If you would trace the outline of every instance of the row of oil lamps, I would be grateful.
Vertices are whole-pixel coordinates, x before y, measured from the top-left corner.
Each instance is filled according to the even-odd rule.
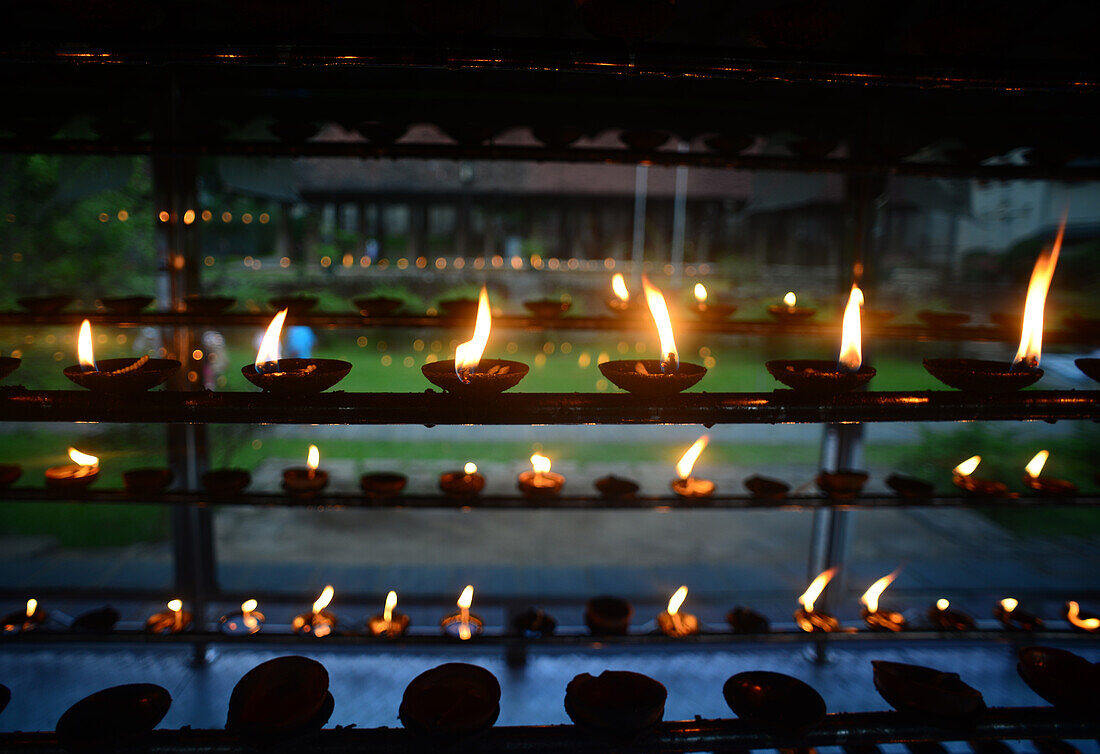
[[[836,617],[814,606],[839,568],[835,566],[818,575],[798,600],[800,606],[793,616],[802,632],[850,632],[856,629],[842,627]],[[634,608],[627,600],[604,595],[587,601],[584,619],[593,635],[628,635]],[[874,582],[860,598],[862,619],[871,630],[898,632],[908,629],[908,622],[902,613],[880,608],[880,597],[902,572],[900,568]],[[324,588],[308,612],[295,616],[291,625],[296,634],[323,637],[335,632],[339,619],[328,609],[335,592],[330,584]],[[443,635],[465,641],[483,633],[485,621],[471,612],[475,587],[467,584],[456,603],[458,611],[445,616],[439,624]],[[702,628],[697,616],[681,610],[688,594],[688,586],[680,586],[669,599],[666,609],[655,616],[659,630],[670,638],[697,634]],[[391,638],[403,636],[410,626],[410,617],[397,611],[397,592],[388,592],[383,612],[369,618],[365,625],[370,635]],[[167,609],[150,616],[145,625],[147,632],[157,634],[179,633],[192,629],[193,618],[180,599],[167,602]],[[227,635],[247,635],[259,632],[266,621],[255,599],[248,599],[238,612],[220,617],[218,628]],[[1031,631],[1043,629],[1044,619],[1020,607],[1017,599],[1009,597],[998,601],[992,614],[1008,629]],[[951,606],[947,599],[940,599],[926,611],[929,622],[939,631],[968,631],[977,628],[973,617]],[[44,624],[48,614],[33,598],[28,600],[25,610],[12,613],[2,620],[3,634],[29,632]],[[532,608],[515,617],[514,628],[522,635],[533,637],[551,635],[556,628],[556,620],[542,609]],[[768,619],[753,609],[737,606],[725,616],[734,633],[743,634],[766,633],[771,629]],[[1100,617],[1082,610],[1077,601],[1067,601],[1062,615],[1076,630],[1100,633]],[[103,611],[97,611],[75,622],[79,628],[110,630],[117,618],[104,620]]]
[[[970,359],[924,359],[925,368],[935,377],[950,387],[984,393],[1012,391],[1031,385],[1043,376],[1040,363],[1045,302],[1061,246],[1064,222],[1052,247],[1040,252],[1027,290],[1019,348],[1012,363]],[[651,397],[672,396],[698,383],[708,372],[704,366],[680,361],[669,313],[663,294],[643,276],[644,295],[660,341],[661,359],[618,360],[599,363],[599,369],[610,382],[631,393]],[[425,364],[421,371],[430,382],[450,393],[476,398],[496,395],[517,385],[529,371],[528,365],[517,361],[482,358],[491,332],[491,312],[487,290],[483,287],[479,296],[473,338],[457,347],[454,359]],[[862,362],[861,316],[865,296],[857,285],[853,285],[844,310],[840,353],[837,360],[772,360],[765,365],[776,380],[799,392],[823,395],[845,392],[867,384],[877,372]],[[284,308],[275,315],[262,340],[255,362],[242,368],[243,376],[266,392],[286,394],[318,393],[336,385],[353,368],[349,362],[332,359],[281,359],[280,336],[289,309]],[[180,362],[168,359],[112,359],[96,362],[93,352],[90,322],[82,322],[78,339],[79,364],[66,368],[64,374],[75,383],[89,389],[118,394],[146,390],[161,384],[180,368]],[[612,284],[623,308],[631,306],[624,279],[618,274]],[[1080,359],[1079,366],[1090,376],[1100,380],[1100,359]],[[795,318],[799,310],[792,294],[785,305],[788,315]]]

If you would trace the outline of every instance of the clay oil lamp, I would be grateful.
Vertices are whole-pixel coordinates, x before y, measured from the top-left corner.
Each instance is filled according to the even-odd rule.
[[[963,682],[957,674],[944,672],[931,668],[899,663],[876,660],[872,662],[875,688],[885,700],[898,711],[942,719],[958,719],[971,717],[985,709],[984,700],[980,692]]]
[[[236,298],[228,297],[197,295],[193,294],[183,297],[184,309],[187,313],[201,315],[213,315],[223,313],[232,307],[236,302]]]
[[[670,598],[666,610],[658,614],[657,619],[658,628],[666,635],[673,637],[682,637],[691,635],[699,632],[700,628],[699,622],[696,616],[689,613],[681,613],[680,609],[688,593],[688,587],[685,585],[678,588]]]
[[[397,592],[390,590],[387,595],[382,615],[373,615],[368,621],[367,627],[371,635],[389,638],[396,638],[404,635],[410,624],[410,619],[408,615],[396,611],[398,600]]]
[[[22,470],[21,466],[13,464],[0,464],[0,489],[6,489],[13,485],[22,475]]]
[[[917,313],[917,316],[922,322],[930,327],[938,329],[959,327],[969,322],[971,318],[970,314],[958,312],[949,312],[929,310],[922,310]]]
[[[34,631],[43,625],[48,616],[47,611],[40,607],[36,599],[32,598],[27,600],[25,609],[13,612],[0,620],[0,632],[5,635]]]
[[[320,493],[328,485],[329,477],[327,472],[318,468],[319,464],[319,451],[316,445],[309,445],[307,457],[307,465],[303,467],[292,467],[284,470],[282,486],[289,494],[296,497],[311,498]]]
[[[606,670],[598,676],[583,673],[573,678],[567,686],[564,706],[569,717],[577,726],[606,737],[618,739],[629,739],[659,723],[663,718],[667,689],[659,682],[647,676],[632,672]]]
[[[155,297],[147,296],[131,296],[127,297],[112,297],[102,298],[101,301],[103,307],[116,314],[129,315],[133,315],[138,313],[153,303]]]
[[[952,480],[955,486],[973,495],[991,497],[998,497],[1007,494],[1007,487],[1003,483],[991,480],[976,479],[973,475],[982,460],[980,455],[975,455],[954,467]]]
[[[558,623],[555,618],[541,608],[530,607],[515,615],[512,622],[513,628],[517,634],[525,638],[539,638],[554,634]]]
[[[257,633],[262,629],[265,619],[263,613],[257,610],[258,604],[256,599],[249,599],[241,604],[239,612],[223,616],[219,620],[219,630],[226,635],[249,635]]]
[[[736,606],[726,614],[726,620],[734,634],[757,634],[770,632],[770,624],[767,618],[758,612],[744,606]]]
[[[701,320],[718,321],[724,320],[731,316],[737,309],[736,305],[714,302],[708,302],[708,293],[703,283],[696,283],[693,290],[695,301],[692,309]]]
[[[784,295],[782,305],[769,305],[768,313],[780,323],[787,325],[805,322],[814,316],[817,310],[810,308],[797,306],[797,296],[792,290]]]
[[[707,371],[705,367],[679,360],[668,309],[663,295],[643,275],[643,284],[647,302],[659,335],[662,359],[608,361],[599,364],[600,371],[609,381],[618,387],[632,393],[648,397],[665,397],[677,394],[699,382]]]
[[[1056,266],[1065,228],[1064,217],[1053,246],[1040,253],[1033,270],[1026,295],[1019,348],[1011,365],[1002,362],[973,359],[925,359],[923,363],[927,371],[946,385],[960,390],[985,393],[1011,392],[1028,386],[1038,381],[1045,373],[1039,368],[1042,346],[1044,311],[1048,291]]]
[[[0,381],[15,371],[21,365],[21,359],[14,357],[0,357]]]
[[[1078,601],[1067,601],[1063,609],[1063,616],[1071,625],[1075,630],[1088,633],[1100,633],[1100,617],[1092,613],[1086,612],[1081,610]]]
[[[994,607],[993,616],[1003,624],[1008,630],[1037,631],[1043,629],[1044,621],[1036,615],[1021,608],[1017,599],[1009,597],[1000,600]]]
[[[334,359],[298,358],[284,359],[280,357],[280,336],[288,311],[285,307],[277,313],[269,325],[261,342],[255,362],[242,368],[243,376],[265,392],[282,395],[319,393],[335,385],[351,371],[352,365],[348,362]]]
[[[1049,452],[1045,450],[1040,450],[1025,467],[1025,475],[1023,479],[1026,486],[1034,490],[1043,496],[1050,496],[1054,497],[1075,495],[1077,491],[1077,486],[1066,480],[1039,476],[1049,456]]]
[[[297,635],[311,635],[319,638],[331,634],[334,630],[338,621],[336,616],[326,609],[329,605],[334,595],[334,588],[330,585],[326,585],[317,599],[313,603],[310,612],[297,615],[292,621],[292,628]]]
[[[163,468],[141,468],[123,472],[123,479],[125,490],[131,494],[146,494],[153,495],[162,493],[173,483],[174,475],[171,469]]]
[[[595,481],[594,486],[603,498],[611,500],[621,500],[633,498],[639,490],[639,485],[632,480],[612,475],[601,478]]]
[[[439,301],[439,308],[443,316],[456,319],[468,320],[475,317],[480,305],[480,299],[460,298],[448,299]]]
[[[709,435],[703,435],[684,453],[676,465],[677,478],[670,483],[671,490],[681,498],[692,499],[709,497],[714,493],[716,486],[713,481],[692,477],[692,471],[698,458],[709,442]]]
[[[70,446],[68,450],[69,457],[74,463],[65,465],[47,468],[45,472],[45,481],[47,486],[55,489],[76,490],[85,488],[95,481],[99,472],[99,457],[84,453]]]
[[[610,596],[603,596],[593,598],[587,601],[584,618],[586,624],[593,635],[626,635],[629,630],[630,621],[634,612],[633,606],[626,600]]]
[[[491,312],[487,290],[483,285],[479,298],[473,338],[457,347],[454,359],[425,364],[422,368],[423,375],[435,385],[454,395],[478,398],[486,398],[503,392],[517,385],[529,371],[529,366],[520,362],[507,360],[482,358],[491,330]]]
[[[377,297],[362,297],[354,299],[354,304],[362,317],[369,318],[376,318],[385,317],[391,315],[401,308],[404,304],[403,300],[395,298],[375,296]]]
[[[867,591],[861,596],[860,601],[864,606],[860,615],[871,630],[879,631],[901,632],[907,628],[907,621],[901,613],[879,609],[879,602],[882,594],[888,586],[895,581],[901,570],[899,566],[897,570],[875,581]]]
[[[484,626],[482,619],[470,612],[473,596],[473,585],[466,585],[455,605],[460,609],[456,613],[446,616],[441,622],[441,629],[444,635],[466,641],[482,633]]]
[[[17,305],[33,314],[40,315],[46,315],[59,313],[72,302],[73,297],[68,295],[58,295],[54,296],[43,296],[23,297],[16,300]]]
[[[801,606],[794,614],[795,619],[800,629],[808,633],[821,632],[835,632],[841,630],[840,625],[836,618],[822,611],[815,610],[815,603],[828,583],[840,568],[835,566],[820,574],[813,580],[808,588],[798,599]]]
[[[1018,651],[1017,672],[1034,692],[1057,708],[1077,713],[1090,713],[1094,715],[1100,712],[1100,663],[1094,663],[1070,651],[1049,647],[1034,646],[1022,648]]]
[[[976,629],[975,621],[970,615],[950,607],[950,602],[945,598],[941,598],[928,610],[927,615],[929,620],[937,630],[954,632],[971,631]]]
[[[822,471],[815,477],[815,482],[820,491],[827,495],[831,500],[850,500],[858,496],[868,479],[868,473],[861,471],[841,469],[834,472]]]
[[[1095,381],[1100,382],[1100,358],[1077,358],[1074,363],[1084,374]],[[1,368],[0,370],[0,377],[4,376]]]
[[[532,470],[522,472],[518,477],[517,482],[518,489],[528,498],[537,499],[558,496],[565,482],[564,476],[551,471],[551,459],[537,452],[531,456]]]
[[[550,319],[559,318],[569,310],[571,306],[570,300],[552,299],[540,299],[538,300],[530,300],[524,302],[524,307],[530,312],[533,317],[540,319]]]
[[[479,473],[476,464],[467,461],[462,471],[446,472],[439,477],[439,488],[449,497],[455,499],[463,499],[475,497],[482,491],[485,485],[485,477]]]
[[[864,301],[863,293],[854,284],[844,311],[840,354],[837,362],[810,359],[790,360],[774,360],[766,362],[765,366],[776,380],[799,392],[823,395],[849,391],[866,384],[876,375],[876,369],[862,365],[860,310]]]
[[[374,499],[386,499],[398,496],[405,489],[408,480],[404,475],[392,472],[373,472],[364,474],[360,478],[360,487],[367,497]]]
[[[738,717],[774,735],[802,735],[819,726],[825,719],[827,708],[823,699],[817,691],[803,681],[787,675],[766,671],[750,671],[737,674],[729,678],[723,686],[723,695],[730,708]]]
[[[637,301],[632,299],[622,273],[615,273],[612,278],[612,297],[606,300],[606,304],[611,311],[622,316],[641,316],[642,308]]]
[[[162,635],[180,633],[190,630],[192,623],[192,614],[183,609],[183,602],[177,598],[167,602],[167,610],[158,612],[149,617],[144,625],[146,633]]]
[[[782,500],[786,497],[790,489],[789,485],[781,481],[759,475],[755,475],[746,479],[743,484],[750,492],[755,500]]]
[[[55,730],[62,748],[71,752],[112,751],[133,748],[144,751],[143,739],[163,720],[173,701],[168,691],[159,685],[141,683],[117,686],[101,690],[82,699],[66,710],[56,723]]]
[[[886,478],[886,484],[901,497],[907,499],[930,499],[934,493],[934,486],[930,483],[916,478],[895,473]]]
[[[308,296],[289,296],[269,299],[268,303],[275,311],[286,311],[290,314],[295,315],[304,315],[309,313],[316,307],[319,302],[318,297]]]
[[[205,490],[215,496],[231,496],[239,493],[248,487],[251,481],[251,476],[249,471],[242,469],[225,468],[209,471],[203,474],[202,483]]]
[[[93,391],[118,395],[146,391],[161,384],[174,374],[181,366],[179,361],[168,359],[152,359],[148,357],[95,360],[93,351],[91,326],[89,320],[83,320],[78,337],[78,352],[79,364],[67,367],[64,371],[65,376],[78,385]]]
[[[70,630],[81,633],[107,633],[114,629],[120,617],[119,612],[110,605],[85,612],[74,619],[70,626]]]
[[[463,663],[447,663],[426,671],[413,679],[404,691],[399,709],[399,716],[403,726],[418,735],[449,745],[479,735],[493,726],[499,716],[501,692],[499,682],[489,671],[479,666]]]
[[[329,689],[329,676],[324,666],[314,660],[299,656],[283,656],[261,663],[243,676],[234,687],[230,699],[225,730],[237,735],[264,739],[265,749],[282,747],[270,745],[275,743],[284,744],[286,738],[320,730],[328,720],[334,708],[334,700]],[[267,740],[276,735],[284,740],[277,741]]]

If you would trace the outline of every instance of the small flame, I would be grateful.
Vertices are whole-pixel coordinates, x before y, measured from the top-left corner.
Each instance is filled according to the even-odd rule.
[[[318,613],[325,609],[330,603],[334,595],[334,588],[330,585],[326,585],[317,599],[313,604],[312,609],[312,613]]]
[[[242,614],[246,615],[257,609],[258,605],[258,601],[255,599],[249,599],[241,604],[241,608]]]
[[[843,316],[842,337],[841,349],[838,361],[841,370],[849,372],[858,372],[862,364],[861,341],[861,323],[860,310],[864,302],[864,297],[861,290],[858,286],[853,285]]]
[[[68,454],[71,460],[78,465],[83,466],[98,467],[99,462],[99,458],[93,455],[83,453],[71,446],[68,450]]]
[[[475,463],[471,462],[467,462],[464,466],[464,473],[467,475],[472,475],[477,473],[477,467]]]
[[[709,442],[709,435],[703,435],[684,453],[676,465],[676,471],[680,479],[688,479],[698,458]]]
[[[473,339],[457,346],[455,356],[455,369],[456,373],[462,381],[467,382],[469,373],[476,371],[489,338],[491,327],[491,314],[487,288],[483,286],[480,293],[478,309]]]
[[[949,608],[950,604],[949,600],[945,598],[940,598],[936,603],[937,609],[941,611],[945,611]]]
[[[537,452],[531,456],[530,460],[535,473],[548,473],[551,469],[551,460],[547,457]]]
[[[1072,625],[1086,630],[1093,631],[1100,629],[1100,619],[1096,618],[1080,619],[1080,610],[1079,604],[1075,601],[1069,601],[1066,603],[1067,611],[1067,619]]]
[[[456,604],[461,610],[467,610],[472,606],[473,593],[474,589],[472,585],[467,585],[462,592]]]
[[[93,349],[91,327],[89,320],[85,319],[80,326],[78,338],[78,359],[83,371],[97,371],[97,367],[95,363]]]
[[[1018,606],[1018,600],[1014,598],[1008,597],[1010,598],[1005,598],[1000,601],[1000,604],[1003,609],[1008,612],[1013,612]]]
[[[670,615],[676,615],[685,600],[688,593],[688,587],[685,584],[677,589],[675,593],[670,598],[667,608],[667,613]]]
[[[173,599],[166,604],[169,610],[175,613],[178,613],[182,610],[183,604],[182,600],[178,599]]]
[[[953,469],[953,473],[963,477],[970,476],[976,469],[982,460],[980,455],[975,455],[959,464]]]
[[[383,618],[386,623],[390,623],[392,620],[392,615],[398,601],[397,595],[396,591],[389,591],[385,602]]]
[[[813,612],[814,604],[826,586],[839,570],[839,566],[835,566],[820,574],[814,579],[808,588],[798,599],[803,608],[807,612]]]
[[[630,297],[623,275],[620,273],[615,273],[612,280],[612,289],[615,296],[624,303],[628,302]]]
[[[661,345],[661,355],[662,367],[674,372],[679,370],[678,353],[673,335],[673,332],[665,299],[659,290],[651,285],[647,277],[643,276],[642,280],[647,302],[657,328]]]
[[[1020,344],[1013,363],[1013,368],[1019,367],[1033,370],[1038,368],[1041,356],[1045,302],[1061,248],[1067,217],[1063,216],[1053,247],[1042,251],[1036,261],[1030,280],[1026,296]]]
[[[38,603],[36,599],[32,598],[27,600],[26,607],[26,614],[27,618],[32,618],[37,611]]]
[[[888,586],[894,582],[900,572],[901,567],[874,582],[868,590],[863,595],[860,601],[866,606],[867,610],[871,613],[877,612],[879,600],[882,594]]]
[[[316,470],[319,466],[319,451],[316,445],[310,445],[308,450],[307,461],[307,465],[310,470]]]
[[[1038,478],[1049,456],[1048,450],[1041,450],[1036,454],[1026,466],[1025,470],[1028,475],[1033,478]]]
[[[289,309],[284,308],[275,315],[268,327],[262,340],[255,362],[256,372],[262,372],[268,369],[273,369],[281,358],[280,347],[280,339],[282,328]]]
[[[795,308],[797,304],[797,297],[793,291],[788,291],[783,298],[783,301],[786,306],[790,308]]]
[[[696,283],[694,287],[694,295],[698,303],[705,303],[708,296],[707,291],[704,285],[700,283]]]

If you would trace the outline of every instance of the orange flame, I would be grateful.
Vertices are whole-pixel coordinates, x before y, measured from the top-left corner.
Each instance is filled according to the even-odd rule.
[[[1053,247],[1042,251],[1036,261],[1030,280],[1026,296],[1020,344],[1013,363],[1013,368],[1019,367],[1031,370],[1038,369],[1041,356],[1045,302],[1061,248],[1067,217],[1063,216]]]
[[[318,613],[325,609],[330,603],[334,595],[334,588],[330,585],[326,585],[317,599],[312,606],[312,613]]]
[[[97,371],[97,367],[95,363],[93,349],[91,327],[89,320],[85,319],[80,326],[78,338],[78,358],[83,371]]]
[[[670,615],[676,615],[685,600],[688,593],[688,587],[685,584],[677,589],[675,593],[670,598],[667,608],[667,613]]]
[[[624,303],[628,303],[630,296],[622,273],[615,273],[612,280],[612,289],[615,296]]]
[[[396,608],[398,600],[396,591],[389,591],[385,602],[383,618],[386,623],[391,623],[393,611]]]
[[[480,293],[478,310],[473,338],[457,347],[455,357],[455,372],[463,382],[468,382],[468,374],[476,371],[487,343],[491,328],[491,316],[490,305],[486,287],[483,286]]]
[[[811,583],[807,590],[797,599],[806,612],[813,612],[815,602],[820,596],[826,586],[839,570],[839,566],[835,566],[818,575]]]
[[[887,587],[895,581],[901,570],[900,566],[898,569],[874,582],[871,586],[862,596],[860,600],[866,607],[870,613],[877,612],[880,597]]]
[[[668,310],[664,297],[658,289],[651,285],[647,277],[643,275],[643,285],[647,302],[657,328],[661,346],[661,355],[662,367],[669,367],[672,372],[678,371],[679,366],[678,355]]]
[[[551,460],[547,457],[537,452],[531,456],[530,460],[532,464],[533,470],[536,474],[547,473],[551,470]]]
[[[853,372],[858,372],[862,364],[861,343],[861,323],[860,310],[864,302],[864,298],[861,289],[857,286],[853,285],[843,316],[842,339],[839,361],[839,366],[842,371]]]
[[[702,304],[706,302],[708,295],[706,288],[702,283],[696,283],[694,287],[694,295],[698,303]]]
[[[477,467],[475,463],[471,462],[467,462],[464,466],[464,473],[467,475],[472,475],[477,473]]]
[[[1018,606],[1018,600],[1010,597],[1000,600],[1000,604],[1002,608],[1008,612],[1013,612]]]
[[[456,604],[460,609],[467,610],[471,607],[472,603],[474,589],[472,585],[467,585],[462,592]]]
[[[941,611],[945,611],[949,608],[950,604],[949,600],[945,598],[940,598],[936,603],[937,609]]]
[[[80,466],[98,467],[99,463],[99,458],[93,455],[83,453],[71,446],[68,450],[68,454],[71,460],[76,464]]]
[[[1033,457],[1025,467],[1025,471],[1031,478],[1038,478],[1049,456],[1048,450],[1041,450]]]
[[[982,459],[980,455],[975,455],[959,464],[953,469],[953,473],[963,477],[970,476],[974,472],[981,462]]]
[[[32,618],[37,611],[38,603],[36,599],[32,598],[27,600],[26,607],[26,614],[27,618]]]
[[[1067,611],[1067,620],[1074,626],[1090,631],[1095,631],[1100,629],[1100,619],[1096,618],[1090,618],[1084,619],[1080,618],[1080,609],[1079,604],[1075,601],[1069,601],[1066,603]]]
[[[688,479],[698,458],[709,442],[709,435],[703,435],[684,453],[676,465],[676,470],[680,479]]]
[[[241,604],[241,608],[242,614],[246,616],[253,611],[257,609],[258,605],[258,601],[255,599],[249,599]]]
[[[283,309],[275,315],[268,327],[262,340],[255,362],[255,367],[258,372],[275,369],[280,358],[280,341],[281,331],[289,309]]]
[[[173,599],[166,604],[169,610],[177,614],[181,612],[183,605],[182,600],[178,599]]]
[[[311,470],[316,470],[319,465],[319,451],[316,445],[310,445],[308,450],[307,459],[307,467]]]
[[[788,291],[783,298],[784,304],[789,308],[794,309],[797,304],[797,297],[793,291]]]
[[[462,592],[456,604],[460,609],[459,638],[464,641],[469,640],[472,636],[469,620],[469,609],[472,604],[473,594],[473,585],[467,585]]]

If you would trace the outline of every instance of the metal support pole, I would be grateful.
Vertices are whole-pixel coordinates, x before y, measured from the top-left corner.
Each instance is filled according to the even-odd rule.
[[[688,166],[681,165],[676,168],[675,177],[675,189],[670,261],[673,266],[673,278],[677,283],[681,279],[684,260],[686,225],[686,202],[688,179]],[[687,152],[689,146],[686,141],[679,141],[678,152],[683,153]]]
[[[648,175],[648,165],[639,164],[636,168],[635,197],[633,225],[632,248],[632,263],[635,279],[639,282],[643,269],[645,242],[645,227]]]

